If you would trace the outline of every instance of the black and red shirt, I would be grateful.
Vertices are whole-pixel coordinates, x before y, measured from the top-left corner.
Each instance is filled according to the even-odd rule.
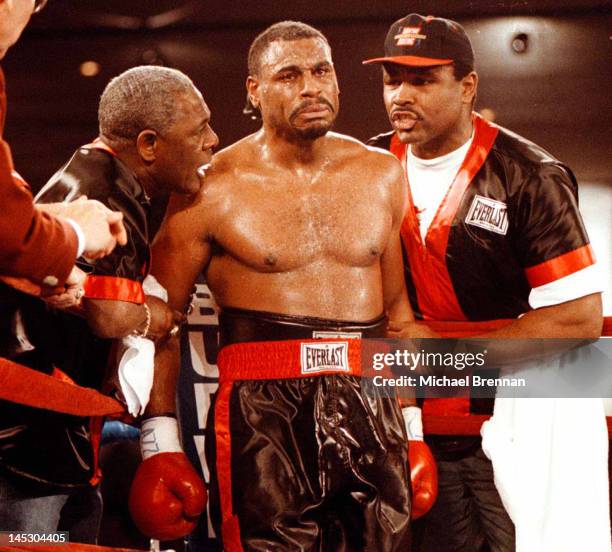
[[[143,303],[145,298],[142,285],[150,264],[149,234],[150,222],[150,205],[143,188],[128,168],[101,141],[78,149],[70,160],[54,175],[37,196],[36,201],[42,203],[72,201],[82,196],[97,200],[113,210],[122,212],[128,239],[126,246],[118,246],[106,257],[93,261],[80,258],[77,264],[89,274],[85,286],[86,297]],[[24,479],[51,489],[69,489],[98,481],[97,458],[101,419],[71,416],[0,401],[0,469],[7,477]],[[113,341],[99,338],[91,332],[85,320],[71,314],[47,308],[43,302],[34,297],[24,296],[20,302],[21,315],[29,340],[35,346],[34,350],[14,358],[16,362],[57,377],[68,378],[79,385],[100,390],[105,380]]]
[[[571,170],[535,144],[474,114],[474,138],[464,161],[441,204],[423,242],[412,198],[401,229],[406,282],[411,303],[417,317],[428,320],[473,321],[516,318],[530,309],[529,296],[531,290],[575,273],[595,263],[594,255],[578,209],[577,182]],[[367,144],[389,150],[404,163],[408,146],[400,142],[393,131],[373,138]]]

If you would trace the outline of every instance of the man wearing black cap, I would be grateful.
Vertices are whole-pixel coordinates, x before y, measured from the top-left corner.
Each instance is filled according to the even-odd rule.
[[[392,151],[402,162],[409,178],[410,204],[402,228],[406,282],[414,313],[422,319],[450,321],[514,319],[509,325],[488,334],[487,338],[566,337],[596,338],[601,333],[601,286],[594,272],[595,260],[577,207],[577,183],[571,171],[537,145],[491,123],[472,111],[478,83],[471,44],[463,28],[454,21],[412,14],[392,24],[385,41],[385,55],[363,63],[382,63],[384,102],[394,131],[371,138],[370,144]],[[479,438],[434,437],[429,439],[439,468],[439,498],[427,519],[422,550],[474,552],[487,542],[493,552],[515,550],[514,529],[495,488],[491,463],[484,455]],[[425,404],[424,409],[434,413],[469,414],[471,404],[463,400]],[[553,548],[535,546],[539,551]]]

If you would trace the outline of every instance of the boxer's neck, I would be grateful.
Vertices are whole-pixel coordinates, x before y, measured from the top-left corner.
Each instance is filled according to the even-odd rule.
[[[262,150],[262,157],[270,162],[288,169],[297,169],[317,166],[329,157],[326,136],[322,136],[318,138],[309,140],[295,137],[289,137],[262,129],[257,137],[257,141]]]

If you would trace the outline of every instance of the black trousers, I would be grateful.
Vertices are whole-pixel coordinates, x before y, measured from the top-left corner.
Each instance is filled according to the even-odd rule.
[[[515,552],[515,537],[514,526],[503,506],[494,484],[492,465],[480,447],[463,458],[450,461],[437,460],[439,483],[439,495],[432,509],[420,522],[415,541],[421,544],[415,545],[415,552],[478,552],[482,551],[499,552]]]

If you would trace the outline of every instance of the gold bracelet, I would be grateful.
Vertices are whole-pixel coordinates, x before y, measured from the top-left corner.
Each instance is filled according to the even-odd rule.
[[[142,304],[145,309],[146,315],[145,328],[141,331],[135,329],[131,334],[137,337],[143,337],[143,338],[147,337],[150,328],[152,317],[150,307],[145,303]]]

